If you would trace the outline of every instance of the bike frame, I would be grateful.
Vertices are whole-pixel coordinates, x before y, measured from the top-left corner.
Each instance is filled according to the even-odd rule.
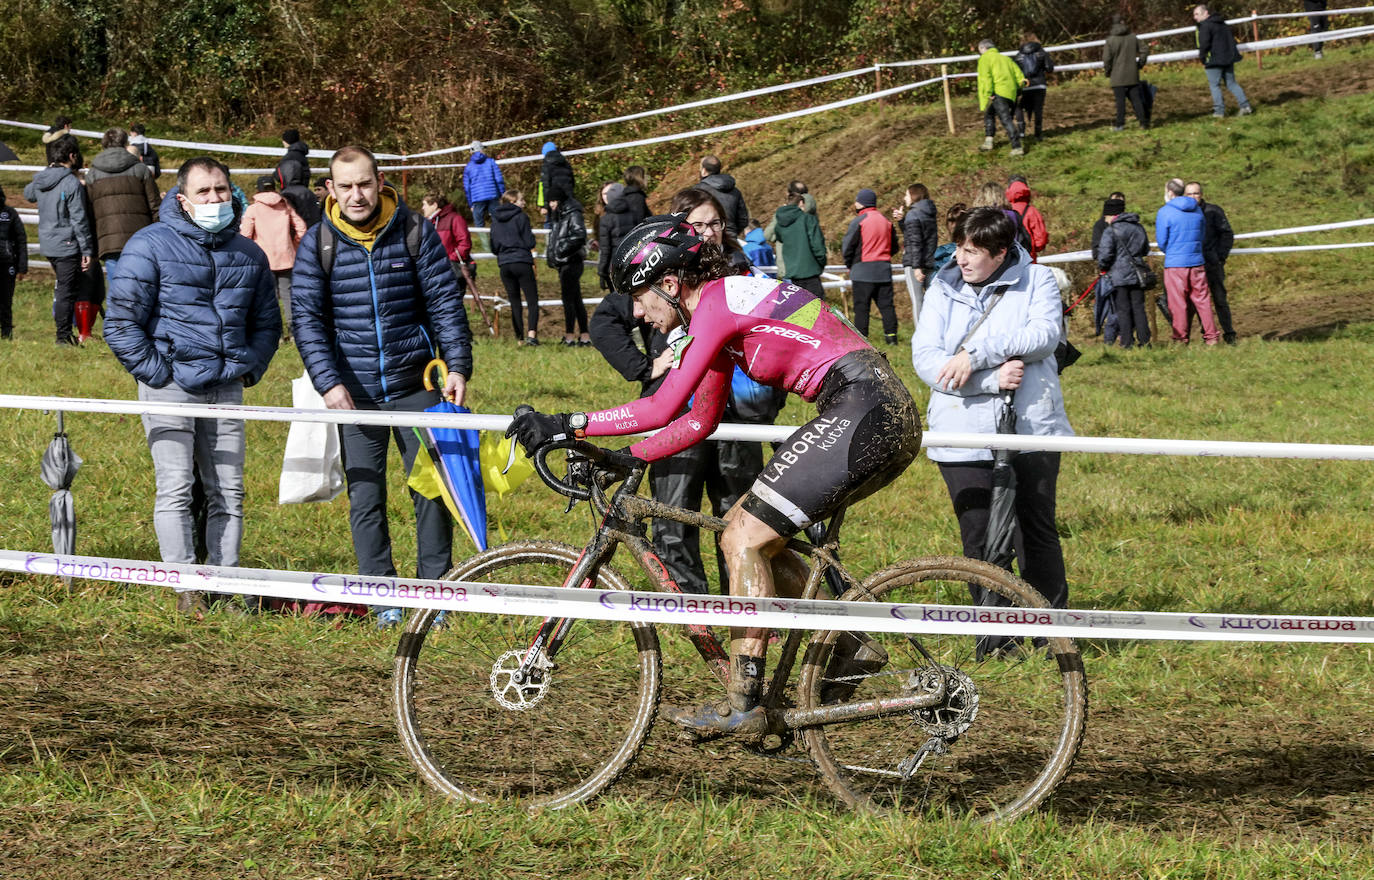
[[[646,469],[640,467],[631,472],[608,500],[595,479],[590,501],[602,521],[564,583],[565,587],[588,588],[595,584],[600,568],[610,562],[620,544],[627,546],[658,591],[682,594],[684,590],[673,578],[647,538],[645,520],[652,518],[676,521],[718,533],[727,527],[724,519],[669,505],[636,495]],[[941,705],[945,697],[946,682],[934,691],[897,698],[850,702],[810,709],[793,708],[778,712],[788,730],[830,723],[861,720]],[[841,509],[831,520],[819,545],[792,538],[786,546],[811,560],[810,570],[800,600],[815,600],[819,594],[827,571],[834,571],[852,588],[860,585],[836,558],[838,534],[846,510]],[[546,618],[540,625],[514,678],[519,683],[553,662],[576,618]],[[791,675],[804,631],[794,628],[788,632],[761,704],[770,710],[779,710],[785,686]],[[708,625],[687,624],[688,638],[722,687],[729,681],[729,655]],[[918,639],[909,637],[920,653],[926,654]],[[809,658],[818,663],[825,658]]]

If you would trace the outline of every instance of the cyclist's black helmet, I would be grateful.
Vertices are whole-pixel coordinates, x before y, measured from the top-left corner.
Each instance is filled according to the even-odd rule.
[[[615,249],[610,261],[610,281],[614,291],[628,295],[648,285],[656,284],[664,275],[697,264],[702,243],[683,215],[671,214],[647,218],[631,230]]]

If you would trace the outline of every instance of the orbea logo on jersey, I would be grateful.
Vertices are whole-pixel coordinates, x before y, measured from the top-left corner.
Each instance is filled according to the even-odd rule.
[[[820,340],[816,338],[785,327],[766,324],[760,324],[753,327],[750,332],[774,334],[797,341],[818,350],[821,344]]]

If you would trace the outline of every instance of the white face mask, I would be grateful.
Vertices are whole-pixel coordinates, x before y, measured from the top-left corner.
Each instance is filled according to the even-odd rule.
[[[197,225],[209,232],[214,233],[222,230],[229,225],[234,215],[233,204],[232,200],[223,202],[207,204],[195,204],[187,203],[191,211],[191,218]]]

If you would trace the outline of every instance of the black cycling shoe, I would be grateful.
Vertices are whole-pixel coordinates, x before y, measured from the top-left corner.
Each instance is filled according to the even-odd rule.
[[[691,739],[700,742],[728,735],[760,738],[769,733],[771,728],[766,709],[761,705],[747,710],[733,709],[728,701],[719,701],[695,707],[665,705],[660,708],[660,716],[682,728]]]

